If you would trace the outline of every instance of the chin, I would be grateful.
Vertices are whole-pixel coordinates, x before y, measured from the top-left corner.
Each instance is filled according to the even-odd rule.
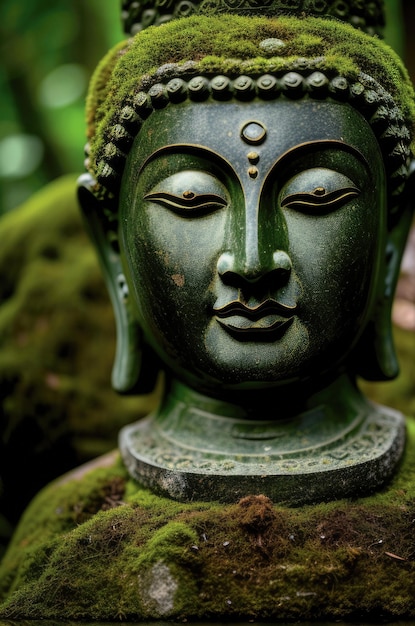
[[[227,386],[250,385],[258,387],[262,386],[267,387],[283,384],[299,378],[300,371],[304,368],[305,363],[311,356],[309,352],[310,344],[308,330],[298,322],[291,325],[287,332],[276,341],[269,342],[263,341],[244,341],[238,340],[233,337],[217,323],[209,325],[205,335],[203,348],[199,351],[198,365],[203,368],[207,375],[218,383]]]

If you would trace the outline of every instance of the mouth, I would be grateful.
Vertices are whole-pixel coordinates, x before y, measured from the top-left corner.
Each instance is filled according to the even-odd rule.
[[[219,324],[223,328],[232,336],[241,341],[265,341],[270,342],[281,338],[291,325],[294,319],[293,313],[296,307],[286,306],[271,299],[254,306],[248,306],[239,301],[233,301],[220,308],[214,308],[215,316]]]

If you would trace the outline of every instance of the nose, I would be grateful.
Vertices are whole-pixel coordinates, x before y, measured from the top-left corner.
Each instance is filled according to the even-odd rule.
[[[283,286],[288,282],[292,268],[292,264],[288,251],[288,236],[286,223],[280,207],[272,205],[271,198],[274,194],[262,193],[253,188],[244,190],[245,194],[244,202],[239,203],[229,214],[226,227],[227,237],[225,243],[225,249],[220,255],[217,262],[217,271],[224,283],[240,287],[247,284],[254,285],[261,284],[265,281],[265,277],[272,280],[274,286]]]
[[[263,281],[265,277],[281,286],[287,283],[289,279],[292,267],[291,259],[286,251],[282,250],[277,250],[270,254],[268,260],[261,260],[260,254],[253,255],[252,253],[241,258],[241,256],[231,251],[224,251],[220,256],[217,263],[217,270],[223,281],[227,284],[232,284],[240,286],[241,283],[256,284]]]

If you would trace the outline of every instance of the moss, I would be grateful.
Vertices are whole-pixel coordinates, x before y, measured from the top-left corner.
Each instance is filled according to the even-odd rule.
[[[120,427],[149,411],[155,402],[150,398],[120,398],[110,389],[110,379],[115,343],[115,330],[112,310],[94,251],[84,231],[76,199],[76,176],[70,175],[51,184],[18,209],[2,217],[0,221],[0,236],[2,243],[0,251],[0,398],[2,409],[2,437],[0,441],[0,515],[5,516],[3,542],[7,541],[7,534],[30,499],[40,488],[67,470],[114,447]]]
[[[285,67],[289,69],[294,60],[303,57],[310,59],[320,59],[321,69],[333,69],[349,78],[356,79],[361,71],[372,76],[390,93],[402,110],[409,128],[413,129],[415,110],[413,89],[407,73],[399,58],[387,45],[375,38],[367,36],[348,25],[335,21],[315,18],[301,19],[290,17],[276,19],[230,15],[212,16],[188,16],[185,30],[181,19],[160,26],[148,28],[118,47],[107,56],[91,83],[87,112],[89,123],[88,135],[91,140],[91,171],[95,174],[106,132],[123,101],[140,89],[140,83],[150,75],[156,74],[159,67],[171,63],[178,63],[191,60],[195,62],[194,71],[238,72],[242,70],[244,61],[250,61],[253,72],[269,72],[271,67],[276,71]],[[285,45],[279,49],[278,56],[258,58],[259,42],[270,37],[282,40]]]
[[[40,493],[26,512],[1,568],[3,604],[0,613],[1,618],[114,620],[119,619],[247,619],[300,620],[415,618],[413,528],[415,513],[415,423],[408,420],[409,441],[402,467],[390,485],[370,497],[336,501],[292,509],[274,505],[265,496],[249,496],[234,505],[199,503],[180,503],[155,496],[127,477],[118,458],[108,467],[95,469],[81,478],[54,483]]]
[[[89,91],[87,98],[86,111],[87,115],[86,120],[88,131],[87,135],[89,137],[93,135],[95,131],[95,112],[99,103],[104,99],[106,90],[107,83],[110,77],[115,64],[125,48],[125,42],[121,42],[110,51],[107,54],[100,62],[95,70],[93,79],[94,89]]]

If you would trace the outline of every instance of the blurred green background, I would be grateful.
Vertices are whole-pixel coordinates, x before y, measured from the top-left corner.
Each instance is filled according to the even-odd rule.
[[[71,468],[114,447],[120,427],[150,410],[146,399],[121,399],[111,389],[110,378],[115,342],[113,314],[94,252],[86,236],[76,201],[76,178],[83,170],[83,148],[85,141],[84,103],[89,79],[98,62],[113,45],[124,38],[121,25],[119,0],[0,0],[0,255],[0,555],[22,510],[30,499],[44,484]]]
[[[26,1],[0,0],[0,94],[0,214],[20,204],[46,183],[65,173],[83,171],[84,120],[84,102],[88,81],[95,66],[109,48],[124,37],[121,25],[119,0],[32,0]]]
[[[87,84],[93,70],[99,60],[112,45],[124,38],[120,18],[120,0],[32,0],[28,1],[0,0],[1,63],[0,75],[0,214],[6,212],[20,204],[46,183],[65,173],[83,171],[84,120],[84,103]],[[404,25],[411,22],[406,14],[412,11],[413,0],[386,0],[388,23],[386,39],[402,56],[406,56]]]

